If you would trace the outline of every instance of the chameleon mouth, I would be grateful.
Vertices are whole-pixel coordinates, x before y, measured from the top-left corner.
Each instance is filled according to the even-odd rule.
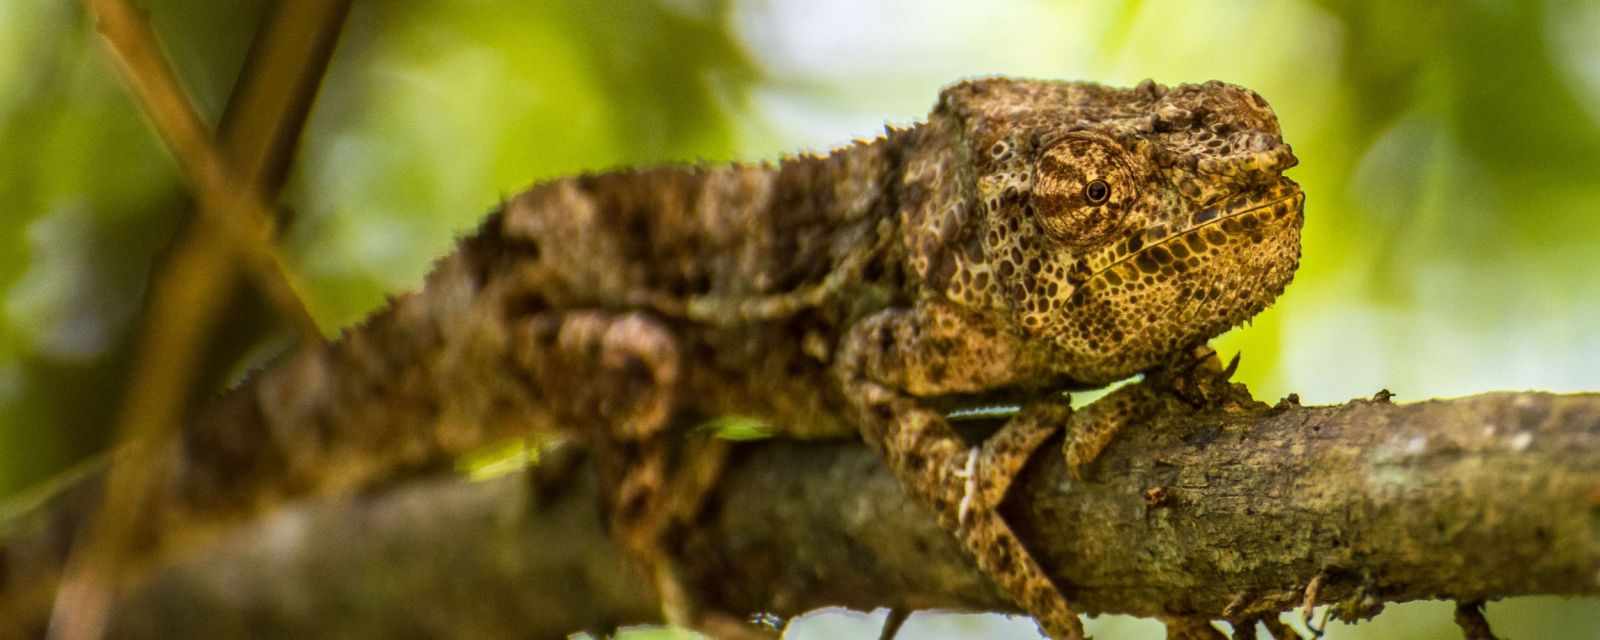
[[[1285,179],[1266,193],[1209,206],[1190,213],[1187,225],[1175,231],[1162,227],[1149,228],[1114,248],[1114,257],[1102,268],[1092,271],[1087,280],[1109,279],[1112,286],[1120,284],[1119,272],[1138,278],[1140,273],[1156,277],[1163,276],[1167,266],[1178,273],[1203,267],[1209,253],[1231,244],[1234,238],[1246,237],[1254,244],[1261,243],[1287,221],[1298,225],[1303,213],[1304,193],[1295,182]]]
[[[1186,214],[1175,233],[1163,228],[1149,230],[1109,248],[1093,258],[1082,272],[1089,274],[1065,301],[1065,314],[1075,321],[1057,341],[1076,380],[1088,383],[1113,381],[1157,364],[1167,354],[1219,335],[1269,306],[1290,282],[1300,256],[1300,232],[1304,199],[1298,186],[1285,178],[1273,186]]]

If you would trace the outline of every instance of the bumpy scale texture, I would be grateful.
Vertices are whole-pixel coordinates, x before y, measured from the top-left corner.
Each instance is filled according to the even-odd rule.
[[[791,157],[770,165],[625,171],[550,181],[510,200],[435,273],[423,295],[460,295],[506,319],[516,368],[545,411],[527,419],[575,434],[594,448],[609,490],[615,534],[652,566],[671,620],[731,635],[738,623],[695,608],[695,586],[678,584],[672,558],[674,527],[694,517],[717,474],[725,446],[689,428],[727,414],[758,418],[793,438],[861,435],[976,557],[981,567],[1055,638],[1081,638],[1081,627],[1059,588],[997,513],[1011,479],[1060,424],[1075,424],[1065,449],[1075,473],[1138,411],[1135,399],[1114,394],[1078,423],[1059,391],[1100,385],[1183,361],[1204,342],[1262,310],[1284,289],[1298,262],[1303,195],[1282,173],[1296,162],[1266,101],[1250,90],[1218,82],[1169,88],[1149,82],[1128,90],[1090,84],[994,78],[961,83],[944,90],[927,122],[821,156]],[[997,398],[1023,400],[1023,410],[976,448],[958,437],[943,413],[954,405]]]

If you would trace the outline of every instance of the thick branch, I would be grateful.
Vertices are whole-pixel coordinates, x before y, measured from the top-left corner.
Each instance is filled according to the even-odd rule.
[[[1529,394],[1495,394],[1406,405],[1362,400],[1334,407],[1241,410],[1192,415],[1178,408],[1120,436],[1082,482],[1069,482],[1055,450],[1037,457],[1007,505],[1008,514],[1079,605],[1087,612],[1174,613],[1240,620],[1301,605],[1308,582],[1320,575],[1319,602],[1344,604],[1343,616],[1371,615],[1382,602],[1440,598],[1471,602],[1523,594],[1596,594],[1600,584],[1600,395]],[[287,634],[312,630],[374,636],[421,629],[444,631],[515,629],[541,637],[653,616],[643,584],[604,537],[587,468],[581,468],[564,494],[533,509],[519,477],[478,484],[449,482],[414,485],[377,496],[284,511],[166,574],[119,608],[121,629],[157,634],[201,630],[172,625],[263,624]],[[788,615],[825,605],[1010,609],[923,510],[910,504],[873,454],[854,443],[768,442],[742,447],[707,519],[680,540],[687,571],[712,603],[737,611],[766,610]]]

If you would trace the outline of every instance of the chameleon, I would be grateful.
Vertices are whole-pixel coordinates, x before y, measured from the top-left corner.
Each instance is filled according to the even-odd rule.
[[[927,505],[991,578],[1054,639],[1082,638],[1084,630],[1061,590],[996,511],[1012,480],[1046,439],[1070,424],[1063,450],[1074,476],[1138,413],[1143,385],[1116,392],[1075,414],[1060,391],[1104,386],[1144,371],[1173,378],[1206,354],[1205,342],[1263,310],[1286,288],[1298,263],[1304,194],[1284,173],[1297,162],[1267,102],[1253,91],[1221,82],[1167,87],[1148,81],[1127,90],[1086,83],[990,78],[961,82],[943,90],[927,121],[821,155],[789,156],[774,164],[619,171],[550,181],[509,201],[465,248],[494,247],[496,273],[516,273],[523,351],[532,386],[561,399],[560,422],[585,426],[607,472],[615,531],[652,564],[670,620],[734,635],[729,621],[693,609],[688,588],[677,583],[662,539],[675,521],[691,518],[714,480],[722,452],[713,441],[683,450],[683,427],[723,415],[754,416],[793,438],[859,437],[880,455],[909,493]],[[952,426],[948,410],[1000,398],[1019,402],[1022,409],[979,444],[968,444]]]
[[[505,201],[433,268],[423,285],[326,344],[305,345],[201,408],[174,442],[146,444],[150,462],[166,468],[131,538],[154,550],[175,522],[194,539],[197,522],[228,523],[293,498],[348,492],[506,437],[538,433],[566,434],[589,449],[601,476],[611,534],[648,568],[668,621],[728,638],[751,633],[742,619],[701,606],[675,567],[673,536],[704,509],[730,445],[695,427],[728,416],[754,418],[786,438],[858,438],[879,454],[910,496],[924,504],[996,584],[1056,640],[1082,638],[1082,626],[1064,594],[999,513],[1011,481],[1046,440],[1065,430],[1061,452],[1076,477],[1123,426],[1139,421],[1150,385],[1127,385],[1078,410],[1062,392],[1100,387],[1140,374],[1178,389],[1214,366],[1204,343],[1261,311],[1281,294],[1298,266],[1304,195],[1283,173],[1297,163],[1266,100],[1248,89],[1220,82],[1167,87],[1147,80],[1135,87],[993,77],[945,87],[926,121],[825,153],[794,155],[772,163],[617,170],[545,181]],[[997,402],[1016,403],[1021,409],[979,442],[970,445],[951,424],[952,411]],[[0,567],[0,593],[27,592],[0,602],[49,603],[48,581],[17,563]]]

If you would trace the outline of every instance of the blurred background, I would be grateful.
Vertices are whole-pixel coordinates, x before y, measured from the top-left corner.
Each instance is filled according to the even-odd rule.
[[[1306,403],[1332,403],[1390,388],[1401,402],[1503,389],[1600,390],[1600,279],[1600,3],[1589,1],[1422,3],[1299,1],[1271,2],[928,2],[643,0],[539,2],[436,0],[354,3],[286,178],[282,243],[318,323],[330,335],[381,304],[385,295],[417,286],[428,265],[502,198],[546,177],[627,165],[771,159],[786,151],[824,150],[922,117],[943,85],[967,76],[1001,74],[1132,84],[1148,77],[1167,84],[1220,79],[1252,87],[1271,102],[1302,164],[1290,173],[1308,192],[1303,266],[1278,306],[1219,341],[1224,355],[1243,351],[1239,377],[1266,401],[1296,391]],[[128,378],[150,275],[193,212],[177,166],[131,100],[79,3],[0,0],[0,319],[0,501],[107,446]],[[269,3],[258,0],[151,0],[142,2],[182,81],[209,122],[218,123]],[[1600,638],[1600,602],[1535,597],[1489,604],[1489,617],[1503,637]],[[291,339],[241,297],[223,322],[264,326],[216,349],[194,394],[203,398]],[[1333,627],[1334,638],[1456,638],[1448,604],[1394,606],[1371,623]],[[1035,637],[1031,622],[990,616],[914,617],[906,637]],[[875,620],[858,613],[808,617],[798,638],[876,638]],[[1158,624],[1111,616],[1090,625],[1101,637],[1161,637]]]

